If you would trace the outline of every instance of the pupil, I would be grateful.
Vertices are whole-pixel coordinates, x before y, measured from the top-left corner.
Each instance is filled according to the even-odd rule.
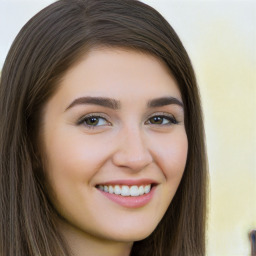
[[[157,124],[161,124],[162,122],[162,117],[153,117],[153,121],[152,119],[153,123]]]
[[[89,119],[88,117],[87,124],[92,125],[96,125],[98,122],[98,118],[96,117],[90,117]]]

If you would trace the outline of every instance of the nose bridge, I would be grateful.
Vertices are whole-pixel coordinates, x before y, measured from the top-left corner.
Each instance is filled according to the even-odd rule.
[[[145,133],[141,127],[137,126],[130,126],[124,128],[121,133],[119,139],[117,151],[115,153],[113,158],[116,165],[129,168],[133,170],[140,170],[142,169],[152,162],[152,156],[148,147],[148,142],[147,144]]]

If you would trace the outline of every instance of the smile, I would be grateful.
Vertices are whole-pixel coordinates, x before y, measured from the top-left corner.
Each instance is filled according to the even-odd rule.
[[[158,184],[150,180],[133,181],[129,181],[124,181],[116,182],[109,182],[104,184],[100,184],[95,187],[99,190],[103,196],[116,203],[124,207],[129,208],[139,208],[144,206],[148,204],[154,196],[156,188]]]
[[[131,196],[132,197],[136,197],[141,196],[150,192],[151,188],[151,184],[146,184],[148,185],[139,185],[141,186],[134,185],[130,186],[126,185],[98,185],[97,188],[107,193],[124,196],[125,197]]]

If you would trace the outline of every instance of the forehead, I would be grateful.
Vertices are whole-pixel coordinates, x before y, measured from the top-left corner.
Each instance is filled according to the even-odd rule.
[[[176,97],[181,100],[181,97],[177,82],[167,66],[162,60],[152,55],[132,50],[120,48],[98,48],[90,51],[85,54],[66,72],[61,81],[58,89],[56,93],[63,99],[67,101],[72,97],[90,96],[109,97],[116,98],[120,100],[135,99],[137,98],[149,100],[153,98],[168,96]]]

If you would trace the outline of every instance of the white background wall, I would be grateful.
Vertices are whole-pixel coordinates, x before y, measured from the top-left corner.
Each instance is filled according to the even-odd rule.
[[[256,98],[256,1],[235,1],[231,0],[213,1],[203,1],[189,0],[185,1],[171,0],[143,0],[157,9],[169,21],[180,37],[192,60],[196,73],[201,93],[204,111],[209,162],[211,191],[210,196],[208,235],[208,256],[250,255],[250,249],[248,234],[250,229],[256,228]],[[8,50],[15,36],[28,19],[32,17],[35,13],[53,1],[49,0],[0,0],[0,70]]]

